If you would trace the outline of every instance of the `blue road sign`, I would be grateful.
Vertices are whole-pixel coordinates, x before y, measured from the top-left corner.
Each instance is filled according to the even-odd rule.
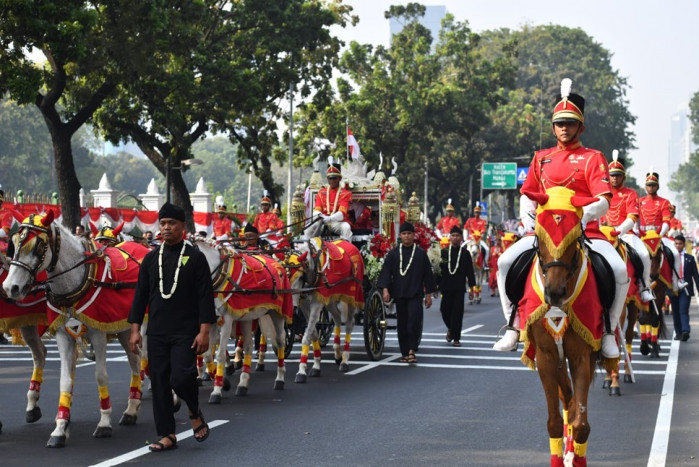
[[[517,186],[518,185],[522,185],[526,179],[527,177],[529,168],[527,167],[518,167],[516,171]]]

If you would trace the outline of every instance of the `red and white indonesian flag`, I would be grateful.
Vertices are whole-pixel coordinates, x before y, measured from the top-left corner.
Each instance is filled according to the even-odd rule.
[[[348,124],[347,129],[347,140],[348,150],[350,155],[353,160],[359,160],[360,156],[360,149],[358,143],[353,134]]]

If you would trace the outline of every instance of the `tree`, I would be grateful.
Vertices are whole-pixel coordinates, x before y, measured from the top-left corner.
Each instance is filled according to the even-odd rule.
[[[78,224],[80,217],[78,194],[81,186],[76,173],[71,144],[71,139],[122,81],[135,78],[148,66],[148,59],[153,56],[152,45],[160,43],[161,34],[158,3],[133,0],[118,0],[86,2],[75,0],[36,0],[28,1],[0,0],[0,83],[0,96],[8,95],[20,105],[34,104],[41,112],[50,135],[53,153],[53,161],[65,226]],[[35,52],[40,52],[46,60],[45,65],[37,65],[34,60]]]
[[[694,218],[699,217],[699,151],[694,151],[690,156],[690,160],[680,165],[677,170],[673,173],[668,187],[679,194],[681,208]],[[699,91],[693,95],[689,105],[689,118],[692,128],[692,140],[695,144],[699,144]]]

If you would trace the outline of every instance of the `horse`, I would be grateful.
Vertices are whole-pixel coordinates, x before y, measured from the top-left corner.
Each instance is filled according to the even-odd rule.
[[[537,369],[546,396],[548,413],[547,427],[550,439],[551,466],[569,465],[586,466],[587,441],[590,433],[587,401],[603,334],[602,309],[598,296],[597,284],[591,271],[591,263],[587,253],[581,224],[582,207],[597,199],[575,196],[573,191],[563,187],[554,187],[543,193],[524,193],[538,203],[535,231],[536,237],[535,247],[536,255],[527,277],[523,296],[519,303],[519,310],[525,344],[522,361],[532,369]],[[563,405],[563,416],[560,410],[559,398]]]
[[[244,344],[243,370],[236,391],[236,396],[245,396],[248,391],[252,358],[253,343],[252,322],[258,320],[262,333],[270,338],[277,350],[277,374],[274,385],[274,390],[283,390],[285,380],[285,358],[286,336],[284,325],[293,315],[292,300],[287,292],[290,288],[285,269],[275,260],[268,256],[247,254],[220,246],[215,247],[204,241],[197,241],[196,246],[206,256],[212,275],[218,319],[217,326],[212,326],[211,343],[218,342],[216,373],[214,380],[214,387],[209,399],[210,404],[221,404],[226,358],[227,344],[236,323],[240,323]]]
[[[485,253],[481,244],[481,236],[478,231],[474,231],[466,245],[467,249],[471,255],[476,283],[469,292],[469,305],[476,303],[478,305],[481,301],[482,284],[486,278],[486,272]]]
[[[138,275],[139,261],[149,250],[141,245],[130,242],[122,244],[119,248],[107,247],[95,250],[75,237],[64,227],[53,222],[54,214],[50,210],[44,215],[33,214],[23,221],[13,239],[15,252],[3,287],[9,298],[16,300],[24,298],[36,282],[38,273],[46,270],[49,286],[47,290],[49,331],[55,333],[61,361],[60,394],[56,425],[47,443],[47,447],[61,448],[65,446],[70,422],[73,388],[73,375],[76,365],[76,338],[86,336],[93,345],[95,354],[95,372],[100,398],[100,419],[92,436],[98,438],[112,437],[111,410],[106,363],[107,334],[115,333],[126,353],[131,370],[131,378],[128,404],[118,424],[131,425],[136,423],[141,402],[141,381],[139,373],[139,357],[129,350],[130,325],[127,318]]]
[[[322,310],[326,306],[334,321],[334,341],[333,345],[335,360],[341,372],[349,372],[350,343],[355,311],[364,309],[364,294],[362,286],[364,275],[364,264],[361,254],[356,246],[346,240],[326,241],[318,236],[322,225],[311,223],[305,230],[305,240],[294,241],[301,255],[296,257],[297,268],[292,280],[292,288],[309,290],[299,296],[295,296],[295,302],[304,313],[307,323],[303,338],[299,369],[295,378],[295,383],[306,383],[307,377],[308,354],[312,343],[314,362],[309,376],[316,377],[321,375],[321,347],[316,326]],[[345,325],[345,338],[344,347],[340,347],[340,334],[343,321]]]
[[[644,231],[642,239],[651,256],[651,268],[650,275],[652,282],[651,286],[656,298],[649,303],[649,308],[639,315],[640,339],[640,351],[642,355],[650,354],[651,358],[659,358],[661,349],[658,339],[665,336],[665,326],[661,310],[664,303],[666,294],[671,288],[674,265],[671,264],[673,256],[662,243],[661,238],[654,230]]]

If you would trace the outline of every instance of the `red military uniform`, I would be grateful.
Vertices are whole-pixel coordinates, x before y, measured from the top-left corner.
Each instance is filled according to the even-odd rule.
[[[257,214],[254,220],[253,224],[261,233],[266,232],[269,230],[274,230],[283,228],[285,225],[284,223],[277,215],[270,211],[266,212],[262,212]]]
[[[671,230],[682,231],[683,229],[683,225],[681,221],[677,218],[675,217],[671,217],[673,218],[669,221],[669,225]]]
[[[479,217],[475,217],[468,218],[464,225],[464,228],[467,232],[467,237],[470,238],[472,237],[474,231],[478,231],[482,236],[485,235],[487,228],[487,223],[486,219],[483,219]]]
[[[226,235],[230,235],[232,228],[232,220],[226,217],[219,219],[218,217],[213,220],[213,226],[214,236],[217,238]]]
[[[639,226],[641,231],[654,230],[660,232],[663,223],[669,223],[671,219],[670,202],[666,199],[656,195],[656,196],[647,195],[639,199]]]
[[[522,187],[521,192],[537,192],[544,193],[549,187],[560,186],[573,190],[577,196],[606,198],[610,200],[611,196],[607,161],[601,151],[585,148],[579,142],[565,147],[560,144],[555,147],[546,149],[536,152],[531,162],[528,175]],[[599,225],[597,221],[587,222],[587,230],[597,230]]]
[[[351,201],[351,191],[342,188],[341,186],[336,189],[331,189],[327,186],[320,189],[315,198],[314,210],[320,212],[325,215],[331,215],[338,211],[343,213],[343,218],[342,222],[349,222],[348,212]]]
[[[353,228],[358,229],[372,229],[371,220],[371,209],[367,207],[364,207],[359,215],[356,219],[352,226]]]
[[[632,219],[635,223],[639,217],[639,212],[638,195],[635,190],[626,187],[616,188],[612,187],[612,198],[610,202],[610,206],[605,216],[601,218],[602,225],[617,227],[628,218]]]
[[[461,221],[455,216],[443,216],[437,224],[437,228],[443,235],[448,236],[451,230],[454,226],[459,227],[461,226]]]

